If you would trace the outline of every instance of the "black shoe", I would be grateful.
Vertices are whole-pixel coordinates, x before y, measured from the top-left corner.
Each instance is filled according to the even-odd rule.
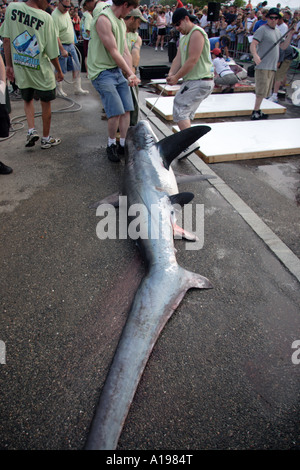
[[[117,147],[117,152],[119,156],[124,156],[125,154],[125,147],[120,145],[119,143]]]
[[[268,115],[263,113],[260,109],[259,111],[253,111],[251,116],[251,120],[263,120],[268,118]]]
[[[119,158],[117,150],[117,145],[115,144],[110,145],[112,146],[107,146],[106,152],[107,152],[108,159],[113,162],[120,162],[120,158]]]
[[[0,163],[0,174],[8,174],[12,173],[13,169],[8,166],[4,164],[1,161]]]

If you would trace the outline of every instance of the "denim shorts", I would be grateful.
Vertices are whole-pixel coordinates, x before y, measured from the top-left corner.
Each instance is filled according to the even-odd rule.
[[[214,87],[214,80],[208,80],[191,80],[183,82],[180,89],[175,96],[173,108],[173,118],[174,122],[177,122],[188,119],[193,120],[196,111],[201,102],[210,95]]]
[[[128,111],[133,111],[134,107],[129,85],[121,70],[117,66],[116,68],[105,70],[99,74],[96,79],[92,80],[93,85],[100,95],[105,112],[108,118],[115,116],[121,115]]]
[[[60,55],[59,57],[59,61],[63,74],[66,74],[68,70],[80,71],[81,69],[80,64],[76,50],[74,44],[63,44],[63,48],[69,53],[69,56],[65,58]]]

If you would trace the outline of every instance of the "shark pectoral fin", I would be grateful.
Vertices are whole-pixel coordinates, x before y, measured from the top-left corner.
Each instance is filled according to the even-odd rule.
[[[99,205],[104,204],[110,204],[115,207],[119,207],[119,196],[121,195],[120,192],[116,192],[97,202],[89,204],[89,208],[97,208]]]
[[[209,279],[197,273],[192,272],[184,269],[185,268],[181,268],[183,271],[183,278],[186,289],[187,290],[191,288],[208,289],[213,288],[213,286]]]
[[[175,225],[174,224],[173,229],[174,238],[181,239],[183,238],[190,241],[199,241],[199,238],[193,233],[189,232],[185,230],[181,227],[177,225]]]
[[[208,126],[204,125],[197,125],[183,130],[167,137],[156,143],[155,145],[160,153],[164,163],[165,168],[168,169],[174,159],[182,153],[186,149],[212,129]]]
[[[177,204],[181,205],[182,206],[189,203],[194,197],[194,194],[189,192],[182,192],[169,196],[172,205]]]

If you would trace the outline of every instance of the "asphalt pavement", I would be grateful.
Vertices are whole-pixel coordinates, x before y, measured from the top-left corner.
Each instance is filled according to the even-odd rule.
[[[180,191],[188,190],[196,194],[192,204],[204,206],[203,248],[191,251],[185,241],[175,240],[179,265],[210,278],[215,288],[206,291],[190,290],[161,333],[144,372],[119,441],[118,450],[218,450],[299,449],[300,332],[299,155],[206,165],[198,156],[192,156],[173,165],[176,173],[183,174],[212,173],[216,179],[180,185]],[[80,450],[84,447],[103,384],[135,292],[144,273],[144,266],[134,240],[98,239],[96,231],[100,218],[90,205],[121,189],[124,163],[113,164],[106,158],[107,121],[102,118],[102,105],[91,83],[82,72],[82,87],[90,91],[88,96],[74,96],[71,83],[63,83],[69,100],[58,98],[53,104],[51,134],[63,140],[59,146],[43,151],[38,143],[31,149],[24,148],[26,129],[22,101],[12,101],[13,132],[10,138],[0,143],[2,161],[13,168],[13,174],[6,176],[0,175],[0,252],[1,256],[0,375],[0,450]],[[143,45],[141,56],[141,65],[169,64],[168,54]],[[147,116],[159,138],[170,133],[170,125],[152,114]],[[286,97],[287,113],[277,118],[299,117],[299,107],[294,107]],[[145,110],[144,97],[152,91],[144,82],[139,92],[141,108]],[[37,115],[36,127],[41,134],[41,119]]]

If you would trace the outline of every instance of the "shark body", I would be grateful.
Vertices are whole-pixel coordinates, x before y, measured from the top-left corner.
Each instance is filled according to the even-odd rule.
[[[177,227],[174,218],[174,203],[186,204],[194,196],[190,193],[178,193],[177,183],[171,165],[172,160],[190,145],[211,129],[207,126],[195,126],[168,137],[158,142],[156,137],[147,121],[141,121],[134,127],[129,129],[126,140],[126,161],[123,193],[128,199],[128,207],[138,203],[142,209],[139,220],[144,229],[146,236],[138,240],[147,268],[147,272],[136,293],[106,380],[92,424],[86,446],[87,450],[114,450],[117,446],[124,423],[141,377],[151,352],[163,328],[189,288],[211,288],[212,286],[208,279],[198,274],[186,270],[179,266],[176,260],[173,235],[177,230],[188,239],[193,239],[192,235]],[[154,204],[157,209],[154,216],[150,209]],[[156,229],[157,237],[153,238],[153,223]]]

